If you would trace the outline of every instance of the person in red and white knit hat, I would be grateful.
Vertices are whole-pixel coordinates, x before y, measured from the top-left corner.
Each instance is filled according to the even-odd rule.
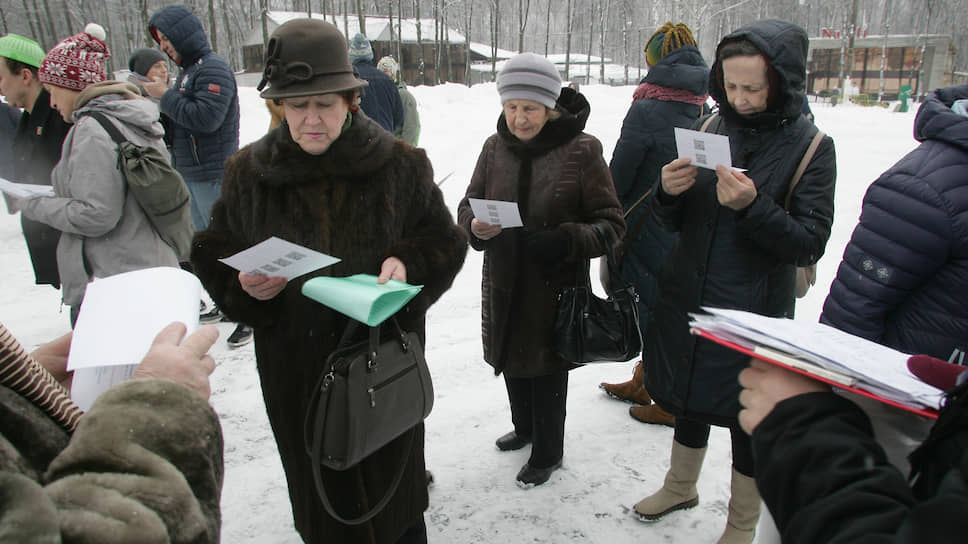
[[[24,217],[47,224],[61,231],[57,252],[57,263],[62,285],[63,303],[71,307],[71,324],[75,322],[89,281],[95,277],[102,278],[129,271],[158,266],[178,266],[178,258],[157,232],[132,193],[126,190],[125,180],[119,170],[117,145],[101,123],[110,123],[129,141],[138,146],[150,146],[167,156],[158,106],[141,96],[139,89],[131,83],[107,80],[105,61],[109,56],[104,28],[90,23],[83,32],[62,40],[46,54],[39,69],[38,78],[50,93],[52,105],[72,127],[64,142],[61,159],[50,174],[55,195],[27,197],[18,203]]]

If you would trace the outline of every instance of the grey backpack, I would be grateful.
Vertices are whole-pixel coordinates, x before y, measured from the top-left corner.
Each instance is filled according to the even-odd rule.
[[[144,211],[153,227],[164,241],[174,250],[180,261],[187,261],[194,231],[190,210],[190,193],[182,177],[160,151],[154,147],[137,145],[127,140],[107,117],[97,112],[90,112],[85,114],[97,120],[118,145],[118,168],[121,172],[128,188]]]

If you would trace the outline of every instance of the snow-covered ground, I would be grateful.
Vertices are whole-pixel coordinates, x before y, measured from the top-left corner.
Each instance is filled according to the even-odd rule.
[[[699,487],[701,505],[652,524],[640,523],[629,514],[631,505],[660,486],[668,463],[672,429],[639,424],[627,416],[627,404],[608,399],[597,387],[600,381],[623,381],[631,377],[632,363],[590,366],[571,372],[564,463],[547,484],[527,491],[516,487],[514,477],[527,458],[527,451],[500,453],[492,442],[511,427],[503,381],[483,362],[480,345],[480,253],[471,251],[454,285],[430,311],[426,351],[437,394],[434,410],[427,422],[426,459],[436,478],[426,516],[431,544],[552,542],[715,542],[724,526],[729,490],[729,433],[714,428]],[[212,350],[218,366],[212,377],[212,404],[220,415],[225,435],[225,482],[222,496],[223,542],[235,544],[295,544],[301,541],[292,526],[285,481],[265,415],[251,345],[231,352],[221,340]],[[836,140],[838,160],[838,182],[834,231],[818,269],[818,283],[799,304],[797,319],[816,321],[846,243],[856,223],[865,189],[879,174],[916,145],[911,133],[915,113],[893,113],[880,108],[813,104],[818,125]],[[420,144],[428,150],[438,180],[450,175],[441,187],[453,211],[463,194],[484,139],[493,132],[500,107],[494,83],[467,87],[452,84],[411,89],[418,101],[422,125]],[[3,323],[29,348],[68,330],[68,312],[59,305],[59,293],[48,287],[35,286],[17,216],[0,215],[0,251],[5,279],[0,290]],[[609,160],[634,88],[589,85],[582,88],[593,107],[586,131],[601,139]],[[242,143],[258,139],[268,126],[268,115],[254,88],[242,87]],[[232,331],[230,324],[221,324],[223,339]]]

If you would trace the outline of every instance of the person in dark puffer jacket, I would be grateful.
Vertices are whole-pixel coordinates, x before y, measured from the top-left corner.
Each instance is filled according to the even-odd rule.
[[[174,125],[173,148],[173,163],[186,182],[191,192],[193,220],[196,230],[204,230],[208,224],[211,206],[220,194],[225,160],[236,152],[239,146],[239,106],[236,83],[233,71],[226,61],[212,51],[200,20],[186,6],[172,5],[157,11],[149,20],[149,31],[160,47],[183,70],[170,89],[162,83],[145,83],[144,87],[150,95],[160,99],[160,111],[170,118]]]
[[[392,78],[377,68],[374,63],[374,54],[369,40],[358,32],[348,44],[348,55],[359,78],[367,82],[368,86],[362,92],[360,107],[363,112],[390,133],[395,134],[404,124],[405,114],[402,99]]]
[[[955,294],[968,292],[968,129],[964,106],[957,112],[952,107],[960,100],[968,100],[968,84],[936,90],[921,107],[915,121],[914,136],[922,144],[881,175],[867,190],[859,222],[851,237],[823,308],[821,322],[853,334],[907,353],[923,353],[946,360],[955,352],[968,350],[968,306]]]
[[[968,291],[968,175],[968,115],[964,106],[968,104],[968,84],[936,90],[920,108],[915,121],[914,136],[922,144],[885,172],[870,186],[864,198],[860,219],[847,245],[819,321],[849,333],[907,353],[922,353],[944,360],[959,357],[968,347],[968,309],[961,294]],[[926,435],[930,422],[897,412],[857,396],[850,398],[865,409],[889,458],[903,472],[907,467],[907,454]]]
[[[610,168],[618,196],[626,213],[627,231],[625,239],[625,253],[621,271],[625,280],[633,284],[639,297],[639,321],[643,335],[658,294],[658,276],[666,255],[679,237],[660,226],[649,208],[663,166],[677,157],[674,127],[690,128],[700,116],[707,98],[709,70],[688,27],[684,24],[667,22],[651,36],[644,49],[649,70],[633,94],[633,103],[624,120],[620,137],[613,153]],[[671,425],[673,417],[653,403],[644,387],[643,363],[636,364],[632,380],[619,384],[600,384],[610,396],[644,405],[630,407],[630,415],[638,421]]]
[[[709,80],[710,93],[721,109],[706,130],[729,137],[732,165],[745,173],[718,164],[716,171],[690,166],[688,157],[674,160],[662,168],[661,183],[651,207],[662,225],[681,237],[662,267],[659,297],[645,335],[646,387],[653,400],[676,417],[670,468],[661,489],[635,505],[635,512],[648,522],[698,503],[697,483],[712,425],[730,428],[732,452],[732,478],[727,523],[719,544],[752,543],[760,511],[750,439],[738,426],[739,394],[738,373],[747,366],[748,356],[690,335],[689,314],[707,306],[737,309],[774,317],[793,317],[796,267],[815,263],[823,254],[833,222],[836,167],[833,139],[824,136],[786,205],[789,182],[818,129],[802,114],[808,37],[803,29],[791,23],[769,18],[731,32],[719,44]]]

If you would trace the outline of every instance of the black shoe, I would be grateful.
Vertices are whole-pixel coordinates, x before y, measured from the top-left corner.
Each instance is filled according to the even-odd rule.
[[[207,312],[200,313],[199,318],[199,324],[207,324],[216,323],[220,322],[222,318],[222,314],[217,306],[213,305],[212,309]],[[200,308],[200,312],[204,312],[204,304]]]
[[[508,451],[519,450],[531,442],[531,437],[529,436],[518,435],[514,430],[497,439],[495,443],[498,449],[502,451]]]
[[[547,468],[534,468],[527,462],[522,468],[517,475],[516,479],[518,485],[524,489],[529,489],[547,482],[554,471],[561,467],[561,460]]]
[[[237,348],[247,344],[252,341],[253,331],[251,327],[241,324],[240,323],[227,339],[227,343],[230,348]]]

